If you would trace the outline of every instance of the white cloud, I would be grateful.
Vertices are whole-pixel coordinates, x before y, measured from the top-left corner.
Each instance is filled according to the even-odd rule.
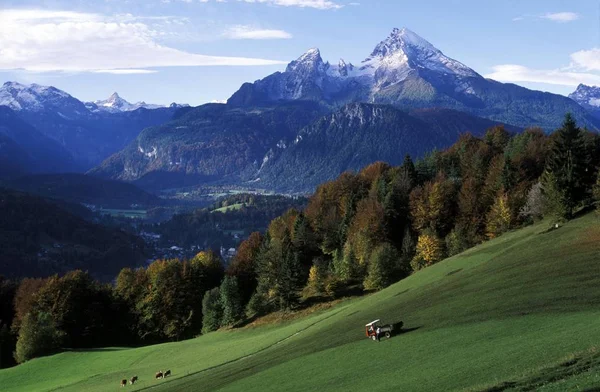
[[[558,13],[547,13],[541,16],[540,17],[540,18],[550,20],[555,22],[564,23],[570,22],[579,19],[579,15],[577,13],[569,12],[560,12]]]
[[[596,85],[600,85],[600,75],[567,69],[543,70],[533,69],[520,65],[509,64],[494,66],[492,73],[485,75],[485,77],[504,82],[530,82],[569,86],[576,86],[581,83]]]
[[[156,70],[140,69],[102,69],[100,70],[95,70],[91,72],[98,73],[119,74],[127,75],[130,74],[149,74],[158,72]]]
[[[223,33],[223,36],[230,39],[251,39],[255,40],[276,39],[288,39],[293,38],[291,34],[285,31],[281,30],[261,29],[250,26],[238,25],[230,28]]]
[[[236,0],[240,2],[251,3],[262,3],[272,5],[288,7],[313,8],[325,10],[328,9],[339,9],[344,6],[334,1],[328,0]],[[211,0],[198,0],[202,3],[206,3]],[[225,2],[227,1],[221,0],[214,0],[217,2]]]
[[[323,9],[338,9],[344,7],[339,4],[332,1],[326,0],[237,0],[239,1],[243,1],[247,3],[264,3],[276,5],[281,6],[292,6],[305,8],[306,7],[310,8]]]
[[[192,66],[245,66],[280,64],[284,62],[262,59],[203,55],[180,50],[160,44],[157,39],[169,34],[168,31],[158,30],[145,23],[143,18],[117,16],[111,18],[97,14],[81,13],[66,11],[29,10],[10,9],[0,11],[0,69],[23,69],[33,71],[73,71],[122,70],[138,70],[151,67]]]
[[[571,57],[575,67],[579,67],[587,71],[600,71],[600,48],[591,48],[593,49],[579,51],[572,54]]]

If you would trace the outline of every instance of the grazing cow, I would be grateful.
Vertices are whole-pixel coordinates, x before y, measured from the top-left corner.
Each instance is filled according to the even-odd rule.
[[[121,387],[125,387],[127,385],[127,381],[128,380],[124,379],[121,381]]]
[[[130,384],[132,385],[138,380],[138,376],[133,376],[130,380]]]
[[[164,377],[170,376],[171,375],[171,371],[169,370],[168,370],[164,373]]]
[[[164,375],[162,371],[160,371],[156,373],[155,378],[156,379],[160,379],[164,378]]]

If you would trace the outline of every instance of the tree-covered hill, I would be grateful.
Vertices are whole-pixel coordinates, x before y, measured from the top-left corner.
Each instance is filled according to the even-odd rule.
[[[139,238],[130,234],[91,223],[55,204],[38,197],[15,191],[0,190],[0,274],[9,277],[38,277],[80,269],[88,271],[98,279],[112,280],[121,268],[128,266],[137,266],[146,259],[144,242]]]
[[[8,182],[6,186],[28,193],[54,199],[59,199],[74,203],[83,203],[105,208],[127,209],[134,205],[140,208],[145,208],[158,206],[164,203],[161,199],[154,195],[144,191],[131,184],[82,174],[70,173],[66,174],[45,174],[25,176]]]
[[[266,151],[280,141],[293,138],[300,129],[324,113],[317,103],[299,102],[272,107],[234,108],[226,105],[210,104],[186,111],[183,115],[164,125],[145,129],[127,148],[104,161],[101,165],[92,170],[90,174],[103,177],[131,181],[136,180],[153,173],[165,173],[176,178],[182,176],[206,181],[231,177],[236,181],[251,175],[260,167]],[[186,185],[185,178],[181,178],[179,186]],[[178,184],[167,183],[166,187],[174,187]],[[161,181],[156,186],[161,187]]]
[[[487,129],[499,124],[489,120],[472,116],[462,112],[442,109],[430,109],[406,112],[387,105],[350,104],[331,114],[323,117],[301,130],[294,142],[273,148],[256,176],[255,184],[267,188],[285,192],[302,192],[311,193],[321,183],[332,180],[345,171],[358,171],[372,162],[383,161],[393,165],[400,165],[407,154],[413,157],[422,157],[433,150],[446,148],[458,140],[461,134],[468,132],[476,136],[482,136]]]

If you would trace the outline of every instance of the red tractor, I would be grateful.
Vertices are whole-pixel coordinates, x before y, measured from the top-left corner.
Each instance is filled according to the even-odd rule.
[[[380,320],[378,319],[366,324],[366,334],[367,338],[370,338],[375,341],[379,341],[382,335],[386,337],[386,338],[390,338],[394,329],[394,325],[392,324],[385,325],[381,324]]]

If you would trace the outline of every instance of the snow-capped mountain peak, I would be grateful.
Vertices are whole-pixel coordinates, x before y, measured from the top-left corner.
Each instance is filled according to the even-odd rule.
[[[419,80],[424,87],[428,82],[437,85],[444,84],[443,90],[451,89],[458,94],[476,95],[473,79],[482,80],[481,76],[465,65],[448,57],[426,40],[407,28],[400,29],[394,28],[386,39],[377,44],[373,51],[359,66],[354,66],[342,59],[335,65],[324,61],[319,50],[315,48],[309,50],[297,59],[289,64],[285,71],[256,82],[253,86],[246,85],[228,101],[235,104],[255,100],[295,100],[299,99],[324,100],[339,99],[343,96],[356,100],[358,95],[366,102],[387,101],[390,95],[398,95],[404,82],[408,80]]]
[[[92,111],[106,111],[115,113],[118,112],[123,112],[132,111],[140,108],[153,109],[164,107],[163,105],[148,104],[143,101],[138,102],[133,104],[122,98],[116,91],[105,100],[99,100],[92,102],[85,103],[87,108]]]
[[[120,111],[124,111],[131,110],[132,104],[120,97],[118,93],[114,92],[108,99],[104,100],[98,100],[94,102],[97,106],[101,106],[107,108],[111,108]]]
[[[296,60],[291,62],[286,68],[286,72],[299,73],[309,73],[322,71],[326,69],[326,64],[323,62],[319,48],[311,48]]]
[[[447,75],[449,74],[464,77],[480,77],[477,73],[465,65],[457,61],[446,56],[438,49],[426,40],[410,30],[405,28],[400,29],[394,28],[388,37],[377,45],[369,57],[363,61],[361,69],[364,72],[375,72],[381,68],[384,72],[379,71],[379,74],[392,70],[400,79],[407,76],[412,71],[418,71],[424,69]]]
[[[0,89],[0,106],[7,106],[16,111],[24,110],[31,111],[41,111],[45,109],[62,108],[63,115],[68,112],[72,112],[79,114],[86,111],[80,101],[63,91],[51,86],[43,86],[36,84],[26,85],[16,82],[8,82],[4,83]]]
[[[394,28],[388,37],[377,45],[369,57],[370,58],[380,57],[381,58],[397,54],[400,51],[405,52],[409,48],[439,53],[440,51],[427,41],[413,32],[405,28],[400,29]]]
[[[584,107],[597,109],[600,108],[600,87],[596,86],[588,86],[580,83],[575,91],[569,95],[569,99],[570,98],[578,103]]]

